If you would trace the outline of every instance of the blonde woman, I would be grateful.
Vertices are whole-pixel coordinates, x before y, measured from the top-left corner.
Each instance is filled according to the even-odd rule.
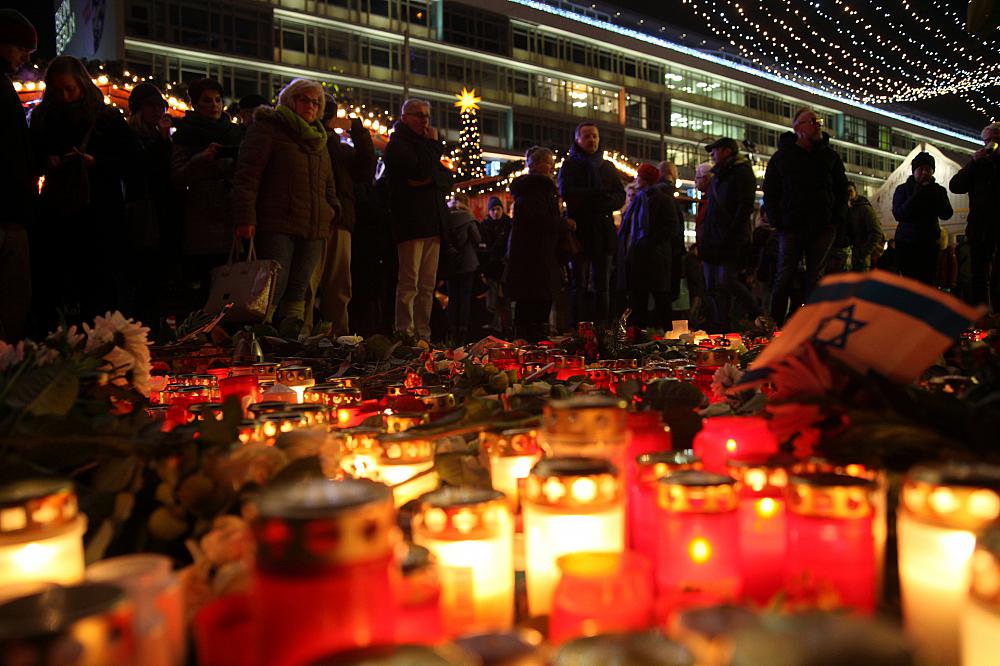
[[[305,79],[295,79],[280,92],[276,108],[259,107],[242,143],[233,184],[233,205],[237,236],[255,239],[259,258],[277,260],[281,265],[273,303],[277,303],[277,316],[304,319],[305,300],[311,277],[321,260],[333,221],[340,211],[327,145],[327,133],[321,121],[325,104],[325,96],[321,84]]]

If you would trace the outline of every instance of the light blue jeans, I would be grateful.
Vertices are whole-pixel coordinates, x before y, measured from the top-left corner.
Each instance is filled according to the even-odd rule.
[[[323,256],[325,243],[325,239],[306,239],[279,233],[262,233],[256,235],[255,242],[259,259],[277,260],[281,266],[278,273],[273,304],[277,304],[277,314],[284,316],[296,316],[304,319],[304,305],[311,278]]]

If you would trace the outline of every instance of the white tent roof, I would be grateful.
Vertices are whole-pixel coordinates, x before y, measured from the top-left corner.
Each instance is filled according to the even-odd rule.
[[[951,178],[963,167],[933,145],[926,143],[920,143],[907,155],[903,162],[887,179],[871,198],[871,202],[879,217],[887,238],[893,238],[897,224],[892,212],[892,200],[896,188],[907,180],[911,174],[911,161],[920,152],[926,151],[935,158],[935,180],[947,189]],[[969,207],[968,195],[957,195],[949,192],[949,198],[955,213],[950,220],[941,222],[941,226],[948,232],[950,242],[956,234],[964,234]]]

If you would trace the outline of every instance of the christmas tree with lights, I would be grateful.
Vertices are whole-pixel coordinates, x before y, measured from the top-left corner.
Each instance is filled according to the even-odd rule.
[[[481,178],[485,176],[485,166],[482,155],[480,126],[478,112],[481,99],[475,95],[475,89],[467,90],[464,86],[460,94],[456,94],[457,100],[454,105],[460,109],[462,123],[459,138],[459,147],[456,154],[457,179],[460,181]]]

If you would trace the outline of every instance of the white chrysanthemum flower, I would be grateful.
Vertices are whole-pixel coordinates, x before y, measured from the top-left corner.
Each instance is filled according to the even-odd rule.
[[[0,372],[6,371],[9,368],[22,362],[24,357],[24,341],[22,340],[15,345],[11,345],[1,340],[0,341]]]
[[[151,365],[148,336],[149,329],[140,323],[124,317],[119,311],[105,313],[104,317],[95,317],[93,328],[83,325],[87,335],[86,351],[92,351],[109,343],[114,343],[115,347],[103,358],[115,368],[115,377],[113,381],[117,384],[128,384],[125,374],[131,372],[131,383],[142,395],[148,395]]]

